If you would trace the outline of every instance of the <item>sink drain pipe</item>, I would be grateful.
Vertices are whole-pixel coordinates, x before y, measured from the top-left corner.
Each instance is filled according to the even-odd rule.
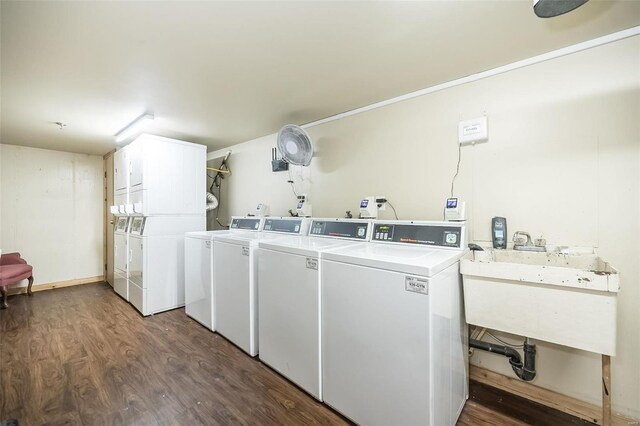
[[[502,355],[508,358],[514,372],[519,378],[525,381],[530,381],[534,379],[536,375],[535,362],[536,348],[535,344],[530,344],[528,339],[525,340],[524,345],[524,364],[519,352],[512,347],[499,345],[475,339],[469,339],[469,346],[473,348]]]

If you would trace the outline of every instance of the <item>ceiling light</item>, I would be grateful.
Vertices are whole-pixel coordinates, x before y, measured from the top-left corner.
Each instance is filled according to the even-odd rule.
[[[535,14],[539,17],[544,18],[548,18],[558,16],[574,10],[588,1],[589,0],[533,0],[533,6]]]
[[[154,115],[151,113],[145,113],[137,118],[128,125],[114,135],[116,142],[121,142],[129,138],[135,134],[141,131],[144,126],[149,122],[154,120]]]

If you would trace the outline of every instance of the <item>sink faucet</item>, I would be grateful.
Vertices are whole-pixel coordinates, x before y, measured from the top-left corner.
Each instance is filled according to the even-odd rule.
[[[544,246],[534,245],[531,238],[530,234],[528,232],[520,231],[516,231],[513,236],[513,244],[514,242],[513,250],[523,251],[546,252],[546,247]],[[525,236],[526,240],[524,244],[519,244],[520,239],[519,236]]]
[[[513,241],[514,242],[514,246],[517,245],[533,245],[531,237],[529,233],[528,232],[520,231],[516,231],[513,236],[512,242]],[[523,244],[518,244],[518,240],[519,240],[518,236],[521,236],[519,235],[526,236],[526,242]]]

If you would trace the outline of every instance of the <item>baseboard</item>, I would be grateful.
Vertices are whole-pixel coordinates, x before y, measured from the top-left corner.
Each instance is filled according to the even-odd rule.
[[[602,425],[602,408],[598,406],[546,389],[542,388],[521,380],[490,371],[481,367],[471,365],[469,372],[470,379],[514,394],[538,403],[594,423],[598,425]],[[612,424],[615,426],[623,426],[640,425],[640,420],[627,417],[616,413],[612,413]]]
[[[100,275],[102,276],[97,276],[77,279],[41,284],[34,284],[32,287],[32,291],[35,292],[60,288],[72,286],[80,285],[104,281],[104,276]],[[27,292],[27,286],[23,287],[10,287],[8,290],[8,295],[22,294]]]

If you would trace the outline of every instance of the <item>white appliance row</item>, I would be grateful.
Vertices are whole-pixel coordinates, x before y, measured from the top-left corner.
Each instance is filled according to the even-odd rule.
[[[345,219],[311,219],[308,236],[302,233],[258,231],[269,225],[258,218],[237,218],[232,230],[188,235],[186,241],[186,272],[187,313],[212,330],[219,332],[252,356],[258,353],[263,361],[318,399],[327,403],[359,424],[412,424],[455,425],[468,394],[466,325],[463,311],[459,262],[466,248],[465,224],[452,222],[376,221]],[[243,231],[240,219],[246,222],[252,232]],[[283,224],[296,218],[280,218]]]
[[[215,231],[185,234],[185,273],[186,313],[213,331],[217,331],[250,355],[255,356],[258,350],[257,270],[257,241],[263,240],[277,239],[284,235],[306,235],[310,220],[306,218],[273,218],[233,217],[229,231]]]
[[[143,134],[130,144],[117,151],[114,156],[114,205],[110,209],[117,217],[114,239],[114,290],[145,316],[179,307],[184,305],[184,236],[186,232],[206,230],[206,146],[151,135]]]

